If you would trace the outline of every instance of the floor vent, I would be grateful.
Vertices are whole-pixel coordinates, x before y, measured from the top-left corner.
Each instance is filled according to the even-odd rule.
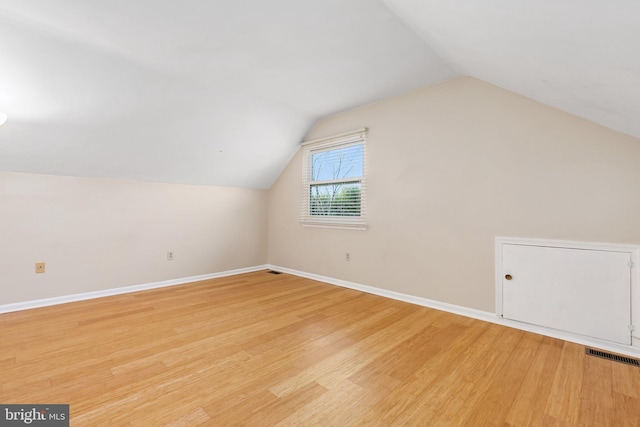
[[[277,271],[269,270],[268,273],[271,274],[282,274],[282,273]]]
[[[589,355],[606,359],[622,363],[627,364],[638,367],[640,367],[640,361],[636,359],[631,358],[617,355],[593,349],[587,348],[586,350],[586,354]]]

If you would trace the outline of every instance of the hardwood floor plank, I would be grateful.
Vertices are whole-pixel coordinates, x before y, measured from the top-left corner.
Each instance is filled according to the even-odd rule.
[[[197,407],[194,411],[171,422],[163,425],[163,427],[179,427],[194,426],[198,426],[202,425],[211,419],[209,415],[201,407]]]
[[[402,319],[395,320],[392,315],[388,319],[392,325],[376,331],[347,348],[336,353],[320,363],[313,366],[279,384],[273,386],[269,389],[276,395],[281,397],[294,392],[299,388],[313,381],[318,381],[327,388],[332,388],[333,382],[340,383],[342,378],[346,378],[353,372],[368,363],[369,359],[365,359],[366,349],[372,346],[382,346],[377,351],[383,351],[394,342],[388,338],[399,334],[404,337],[412,336],[417,332],[410,327],[423,315],[414,310],[412,314],[397,313]]]
[[[613,421],[608,424],[611,425],[625,427],[640,427],[640,399],[627,396],[627,395],[616,393],[614,391],[614,397],[615,407]],[[606,412],[609,414],[612,412],[608,411]]]
[[[345,380],[333,385],[333,388],[306,405],[299,408],[285,419],[274,425],[279,426],[334,426],[338,427],[352,424],[359,416],[361,412],[371,406],[376,401],[376,396],[364,389],[347,380]]]
[[[612,389],[617,393],[634,398],[640,399],[640,377],[637,373],[640,369],[636,367],[619,363],[615,363],[611,362],[612,374]]]
[[[559,363],[562,347],[549,342],[545,337],[530,335],[531,339],[537,340],[541,343],[532,358],[532,362],[525,376],[506,417],[506,422],[513,426],[541,426],[548,397],[552,387],[555,374],[555,368]]]
[[[69,403],[73,426],[272,426],[276,425],[361,426],[586,426],[640,426],[640,369],[585,355],[582,346],[286,274],[272,275],[265,271],[0,315],[0,403]]]
[[[239,405],[227,407],[223,407],[223,411],[218,410],[215,416],[212,414],[212,419],[215,425],[239,425],[254,426],[275,425],[279,423],[299,408],[304,407],[313,402],[328,391],[317,383],[311,383],[301,389],[300,392],[283,398],[279,398],[268,391],[264,390],[261,395],[257,396],[253,399],[245,399]]]
[[[442,392],[452,386],[444,379],[458,375],[456,368],[465,351],[470,351],[468,342],[476,342],[488,332],[492,335],[499,332],[498,328],[490,328],[488,324],[483,324],[476,328],[466,328],[455,323],[451,323],[435,335],[433,340],[434,346],[427,351],[422,351],[424,358],[418,364],[413,367],[414,371],[402,384],[392,390],[373,408],[358,421],[359,425],[401,425],[401,419],[411,416],[412,412],[419,409],[424,419],[432,420],[439,415],[422,408],[415,402],[418,400],[431,402],[441,396]]]
[[[477,425],[488,425],[496,420],[505,420],[524,381],[540,345],[540,341],[530,334],[522,333],[510,352],[507,342],[495,342],[496,347],[502,347],[506,356],[503,360],[496,359],[492,366],[487,368],[485,375],[489,377],[486,388],[479,384],[473,392],[481,398],[475,405],[474,409],[467,418]],[[491,398],[480,397],[490,394]]]
[[[490,327],[477,341],[478,345],[475,352],[467,350],[463,352],[452,368],[449,374],[439,380],[437,388],[430,391],[432,397],[428,398],[422,397],[422,407],[428,409],[435,421],[440,417],[448,401],[454,396],[450,385],[458,385],[461,381],[472,383],[473,388],[463,384],[462,393],[466,390],[471,391],[465,398],[464,406],[456,414],[472,425],[487,425],[487,414],[492,422],[500,415],[496,412],[501,404],[500,399],[503,395],[500,387],[505,387],[505,379],[517,381],[517,378],[511,378],[505,375],[505,367],[516,367],[508,361],[522,339],[522,334],[515,331]],[[415,411],[405,411],[401,419],[411,422],[421,415]],[[483,357],[478,357],[477,351],[483,353]],[[495,351],[498,347],[502,351]],[[491,398],[487,399],[488,394]]]
[[[584,357],[584,369],[582,385],[580,395],[580,399],[591,408],[598,407],[603,405],[612,409],[615,405],[613,394],[613,362],[595,357]],[[588,405],[585,401],[590,402]]]
[[[582,388],[582,381],[584,373],[584,346],[572,343],[566,343],[563,347],[559,363],[556,369],[554,380],[547,403],[545,412],[554,418],[571,425],[578,425],[579,412],[581,404],[580,399],[580,392]]]

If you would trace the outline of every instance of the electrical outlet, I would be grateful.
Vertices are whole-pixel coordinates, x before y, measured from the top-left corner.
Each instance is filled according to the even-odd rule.
[[[38,273],[45,273],[45,264],[44,262],[40,262],[35,264],[35,272]]]
[[[348,261],[350,261],[350,254],[348,251],[345,256],[345,260]]]
[[[167,260],[169,261],[173,261],[174,259],[174,252],[172,251],[168,251],[167,254]]]

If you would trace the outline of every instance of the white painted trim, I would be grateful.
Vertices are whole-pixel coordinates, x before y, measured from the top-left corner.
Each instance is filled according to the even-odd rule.
[[[609,243],[555,240],[545,239],[521,238],[507,237],[495,237],[495,305],[496,315],[502,318],[503,310],[503,302],[502,257],[504,244],[513,244],[517,245],[589,250],[629,253],[633,264],[631,271],[631,294],[630,298],[631,302],[631,323],[637,328],[632,335],[632,346],[640,349],[640,245]]]
[[[268,265],[261,265],[252,267],[230,270],[221,272],[163,281],[108,289],[97,291],[82,293],[49,298],[8,304],[0,305],[0,314],[60,304],[122,294],[178,285],[217,278],[258,271],[267,269]]]
[[[634,332],[632,334],[632,345],[635,347],[640,348],[640,249],[636,249],[632,254],[632,259],[633,265],[631,271],[632,282],[631,291],[631,306],[632,304],[631,321],[635,328]]]
[[[338,134],[333,135],[326,137],[316,139],[307,141],[304,141],[299,145],[304,146],[315,144],[318,144],[331,141],[344,139],[358,136],[367,132],[368,130],[366,127],[362,128],[356,129]]]
[[[523,238],[515,237],[505,237],[497,236],[495,239],[497,244],[499,242],[502,244],[513,244],[561,248],[576,249],[580,249],[621,252],[631,252],[640,249],[640,245],[613,243],[594,242],[574,241],[557,240],[549,239]]]
[[[338,286],[352,289],[388,298],[439,310],[500,325],[576,343],[633,357],[640,357],[640,349],[634,347],[601,340],[567,332],[510,320],[502,318],[493,313],[406,294],[320,275],[296,270],[274,265],[266,265],[270,269]]]
[[[502,271],[503,258],[502,243],[501,238],[495,238],[495,265],[494,269],[495,279],[495,313],[498,317],[502,317],[503,311],[503,294]]]
[[[428,299],[411,295],[365,285],[324,276],[300,271],[273,265],[268,265],[269,269],[302,277],[326,283],[356,290],[389,298],[414,304],[432,308],[482,320],[488,320],[488,317],[495,317],[492,313],[451,304]]]
[[[335,225],[328,223],[301,222],[303,227],[318,228],[340,229],[349,230],[362,231],[366,231],[368,225],[364,224],[354,224],[350,225],[346,224]]]

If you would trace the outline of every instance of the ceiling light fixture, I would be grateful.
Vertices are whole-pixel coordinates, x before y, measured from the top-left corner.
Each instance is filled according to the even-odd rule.
[[[0,112],[0,126],[1,126],[6,122],[8,118],[7,114]]]

